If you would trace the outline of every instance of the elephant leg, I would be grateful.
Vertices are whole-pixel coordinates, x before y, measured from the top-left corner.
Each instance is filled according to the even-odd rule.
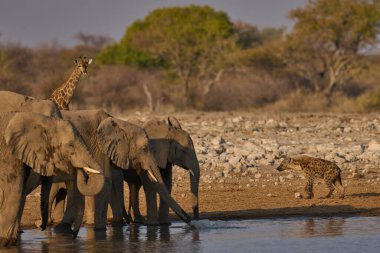
[[[71,234],[72,232],[71,227],[75,219],[76,211],[75,209],[76,205],[76,191],[77,193],[76,186],[76,180],[69,180],[65,182],[67,190],[67,203],[65,211],[63,217],[62,221],[56,226],[55,225],[54,230],[56,233],[60,233]]]
[[[109,200],[110,198],[110,205],[112,210],[113,220],[112,222],[113,226],[121,226],[125,225],[125,223],[123,219],[124,203],[124,186],[123,171],[119,169],[112,169],[111,174],[112,172],[112,185]]]
[[[139,207],[139,191],[141,187],[141,183],[128,183],[130,192],[129,197],[129,206],[128,211],[131,221],[131,222],[136,223],[142,224],[145,223],[144,219],[140,212]]]
[[[75,214],[72,227],[72,234],[74,239],[75,239],[83,222],[85,200],[83,195],[79,193],[78,189],[79,188],[75,187],[76,191],[75,194],[76,198],[75,207]]]
[[[165,225],[166,225],[170,224],[169,213],[169,206],[165,203],[161,197],[160,196],[159,209],[159,223]],[[164,170],[161,170],[161,173],[166,187],[169,193],[170,194],[171,194],[172,188],[172,166],[167,166],[169,167]]]
[[[105,230],[107,225],[107,219],[108,201],[109,203],[108,198],[110,194],[111,188],[111,183],[112,185],[111,179],[106,177],[105,180],[104,186],[100,193],[93,197],[94,201],[94,214],[93,212],[94,218],[94,229],[97,230]]]
[[[49,223],[50,223],[51,219],[51,207],[50,203],[49,205],[49,200],[51,188],[52,187],[53,177],[51,176],[47,177],[42,175],[41,180],[41,192],[40,197],[41,207],[40,205],[41,211],[41,217],[42,223],[40,227],[44,231]]]
[[[61,186],[55,195],[55,203],[54,208],[51,213],[51,221],[54,223],[58,223],[62,221],[65,209],[65,205],[67,193],[67,189],[63,188],[62,187],[62,183]]]
[[[94,225],[95,221],[94,220],[94,214],[95,210],[94,205],[94,197],[92,196],[85,196],[85,216],[84,220],[85,224],[90,225]]]
[[[142,173],[140,177],[141,177],[142,182],[146,197],[146,201],[147,215],[146,224],[149,225],[157,225],[159,224],[158,220],[157,203],[157,193],[153,186],[150,184],[152,184],[147,177],[145,173]]]
[[[24,184],[23,174],[19,175],[11,174],[10,176],[7,172],[6,175],[0,175],[0,241],[0,246],[7,246],[15,244],[17,241],[18,233],[20,226],[20,217],[22,214],[24,203],[25,196],[23,190],[23,182]]]
[[[49,204],[48,202],[49,208],[49,219],[48,223],[51,224],[52,222],[51,213],[56,209],[53,207],[53,203],[60,186],[60,183],[53,183],[51,187],[51,189],[49,195]],[[39,228],[40,227],[42,223],[42,219],[39,219],[34,222],[35,227]]]

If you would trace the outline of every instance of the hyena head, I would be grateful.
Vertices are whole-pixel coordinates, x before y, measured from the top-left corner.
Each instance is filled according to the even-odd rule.
[[[290,166],[293,162],[293,159],[289,157],[286,157],[280,164],[276,169],[279,171],[281,171],[285,170],[290,169],[290,168],[289,164]]]

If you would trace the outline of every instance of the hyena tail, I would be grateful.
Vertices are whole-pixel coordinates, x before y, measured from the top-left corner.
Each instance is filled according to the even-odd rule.
[[[335,187],[337,187],[340,192],[340,197],[343,198],[344,198],[345,194],[345,189],[342,183],[341,177],[341,173],[340,172],[336,179],[334,183]]]

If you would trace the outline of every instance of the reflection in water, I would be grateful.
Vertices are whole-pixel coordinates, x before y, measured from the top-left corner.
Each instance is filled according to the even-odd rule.
[[[192,252],[198,252],[197,245],[191,242],[199,240],[199,232],[188,228],[184,226],[179,227],[159,226],[148,226],[131,225],[124,227],[111,227],[106,230],[97,230],[95,231],[91,228],[82,228],[76,240],[72,240],[71,236],[59,234],[55,234],[51,229],[43,232],[38,230],[27,230],[22,236],[17,248],[12,248],[5,251],[7,252],[83,252],[98,253],[127,251],[128,252],[177,252],[184,248]],[[172,237],[172,232],[176,233]]]
[[[380,217],[363,217],[341,218],[302,218],[280,219],[268,219],[228,221],[202,221],[199,230],[191,229],[183,223],[177,222],[170,226],[144,226],[132,225],[124,227],[109,227],[107,231],[94,231],[89,227],[82,228],[77,238],[73,241],[71,237],[57,234],[51,231],[27,230],[22,235],[18,246],[4,252],[80,252],[100,253],[117,252],[127,252],[138,253],[142,252],[169,253],[178,252],[182,253],[213,252],[291,252],[311,252],[328,251],[339,245],[339,252],[363,252],[363,248],[367,252],[377,252],[380,247],[380,241],[377,237],[380,233]]]
[[[318,219],[314,218],[310,218],[306,219],[305,224],[305,233],[306,235],[315,236],[334,236],[343,235],[343,226],[345,222],[345,219],[341,217],[336,217],[338,218]]]

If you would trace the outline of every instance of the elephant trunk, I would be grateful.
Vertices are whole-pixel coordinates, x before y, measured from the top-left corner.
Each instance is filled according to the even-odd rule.
[[[196,220],[200,219],[199,218],[199,201],[198,196],[199,188],[200,172],[199,163],[197,160],[195,164],[189,171],[190,171],[190,190],[192,194],[192,200],[193,218]]]
[[[41,227],[40,225],[41,230],[45,230],[47,226],[49,219],[49,199],[50,191],[52,186],[53,178],[52,176],[41,176],[41,197],[40,201],[41,215],[42,222]]]
[[[186,213],[172,197],[168,191],[164,183],[159,170],[157,166],[153,165],[155,166],[151,166],[150,172],[149,169],[145,175],[150,179],[148,180],[152,181],[156,190],[164,202],[181,218],[184,222],[189,223],[191,220],[190,216]],[[151,175],[148,174],[153,173],[154,178],[153,179]]]
[[[100,173],[97,174],[91,173],[86,174],[81,168],[77,172],[77,185],[80,192],[82,194],[86,196],[93,196],[99,193],[102,189],[103,188],[105,179],[104,174]]]

